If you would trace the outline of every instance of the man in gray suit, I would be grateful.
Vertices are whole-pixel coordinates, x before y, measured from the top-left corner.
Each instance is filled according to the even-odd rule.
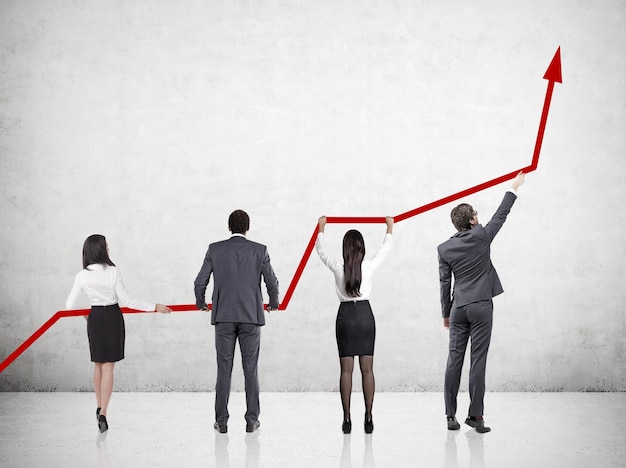
[[[438,246],[440,293],[444,327],[449,329],[449,351],[444,384],[444,395],[448,429],[457,430],[461,428],[456,419],[457,401],[463,363],[467,344],[471,338],[471,359],[469,381],[470,404],[466,423],[480,433],[489,432],[490,428],[485,426],[483,418],[486,360],[491,337],[493,310],[492,298],[504,291],[490,258],[490,245],[503,225],[517,197],[515,193],[523,183],[525,176],[521,171],[514,180],[511,190],[507,191],[504,198],[493,217],[484,227],[479,224],[477,212],[468,204],[460,204],[451,211],[451,219],[458,232],[445,242]],[[454,285],[452,288],[452,276],[454,276]]]
[[[261,277],[263,277],[269,298],[268,312],[279,308],[279,284],[271,265],[267,246],[247,240],[245,235],[249,229],[249,217],[243,210],[235,210],[229,217],[228,223],[232,236],[227,240],[210,244],[200,271],[194,282],[197,309],[208,310],[204,295],[212,273],[214,277],[214,285],[212,299],[211,323],[215,326],[215,341],[217,364],[216,396],[215,405],[216,420],[214,427],[219,433],[226,433],[229,416],[228,408],[235,344],[238,339],[241,353],[244,374],[247,411],[245,415],[247,432],[253,432],[259,428],[259,383],[257,369],[260,345],[260,327],[265,324],[264,307],[261,289]]]

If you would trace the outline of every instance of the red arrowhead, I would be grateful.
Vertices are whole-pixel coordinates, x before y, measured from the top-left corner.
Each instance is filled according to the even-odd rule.
[[[555,82],[562,83],[561,66],[560,50],[560,46],[559,46],[543,78],[549,81]]]

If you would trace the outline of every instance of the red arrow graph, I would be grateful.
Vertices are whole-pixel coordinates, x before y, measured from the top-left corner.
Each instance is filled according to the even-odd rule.
[[[400,214],[394,217],[394,222],[399,222],[418,215],[512,179],[521,171],[525,173],[535,171],[537,167],[553,91],[556,82],[562,83],[560,48],[559,46],[543,78],[547,80],[548,84],[538,131],[531,164],[523,168],[515,170],[493,179]],[[0,364],[0,374],[29,347],[60,319],[66,317],[84,316],[89,314],[90,309],[83,309],[79,310],[58,311]],[[312,253],[317,235],[317,223],[282,301],[279,306],[279,310],[286,310],[306,265]],[[385,217],[327,217],[327,223],[348,224],[360,224],[385,223]],[[196,311],[195,304],[187,305],[169,305],[173,312]],[[146,313],[141,311],[126,308],[122,308],[122,313]]]

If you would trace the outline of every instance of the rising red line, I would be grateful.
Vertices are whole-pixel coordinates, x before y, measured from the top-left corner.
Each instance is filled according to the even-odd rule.
[[[295,273],[282,301],[279,306],[279,310],[285,310],[292,296],[299,279],[310,256],[314,247],[317,235],[317,225],[308,243],[304,253],[297,268]]]
[[[532,160],[530,165],[469,188],[398,215],[394,216],[394,222],[399,222],[418,215],[464,197],[468,196],[512,179],[521,171],[525,173],[531,172],[537,169],[541,147],[553,90],[555,82],[562,83],[561,74],[560,46],[556,52],[543,78],[549,81],[545,98]],[[284,310],[287,306],[313,249],[317,233],[317,225],[289,286],[288,291],[278,309]],[[327,217],[327,223],[348,223],[352,224],[377,223],[385,223],[385,217]]]
[[[469,188],[398,215],[394,217],[394,222],[399,222],[499,184],[512,179],[521,171],[528,173],[537,169],[546,123],[555,82],[562,83],[561,70],[560,46],[556,52],[543,78],[549,81],[545,98],[532,160],[530,165]],[[58,311],[25,341],[0,364],[0,374],[4,371],[8,366],[60,319],[64,317],[85,316],[89,314],[90,309],[83,309],[79,310]],[[286,310],[315,245],[317,234],[317,224],[314,230],[283,299],[279,306],[279,310]],[[327,217],[327,223],[348,224],[385,223],[385,217]],[[187,305],[169,305],[170,309],[175,312],[196,311],[196,304]],[[145,312],[127,308],[122,308],[122,313],[145,313]]]

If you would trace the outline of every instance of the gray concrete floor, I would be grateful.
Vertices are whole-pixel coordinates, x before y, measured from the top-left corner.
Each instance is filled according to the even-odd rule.
[[[363,410],[362,393],[353,394],[353,434],[342,435],[340,402],[338,393],[261,393],[261,429],[253,434],[245,433],[245,402],[243,393],[231,394],[229,434],[216,434],[213,427],[213,393],[171,393],[114,393],[108,413],[110,428],[103,436],[97,431],[95,416],[95,397],[89,393],[0,393],[0,467],[297,467],[550,467],[601,467],[626,466],[626,393],[487,393],[485,419],[493,432],[482,435],[465,426],[454,432],[446,430],[441,393],[377,393],[374,414],[375,429],[373,435],[365,435],[362,426]],[[467,393],[459,395],[460,408],[467,407]]]

